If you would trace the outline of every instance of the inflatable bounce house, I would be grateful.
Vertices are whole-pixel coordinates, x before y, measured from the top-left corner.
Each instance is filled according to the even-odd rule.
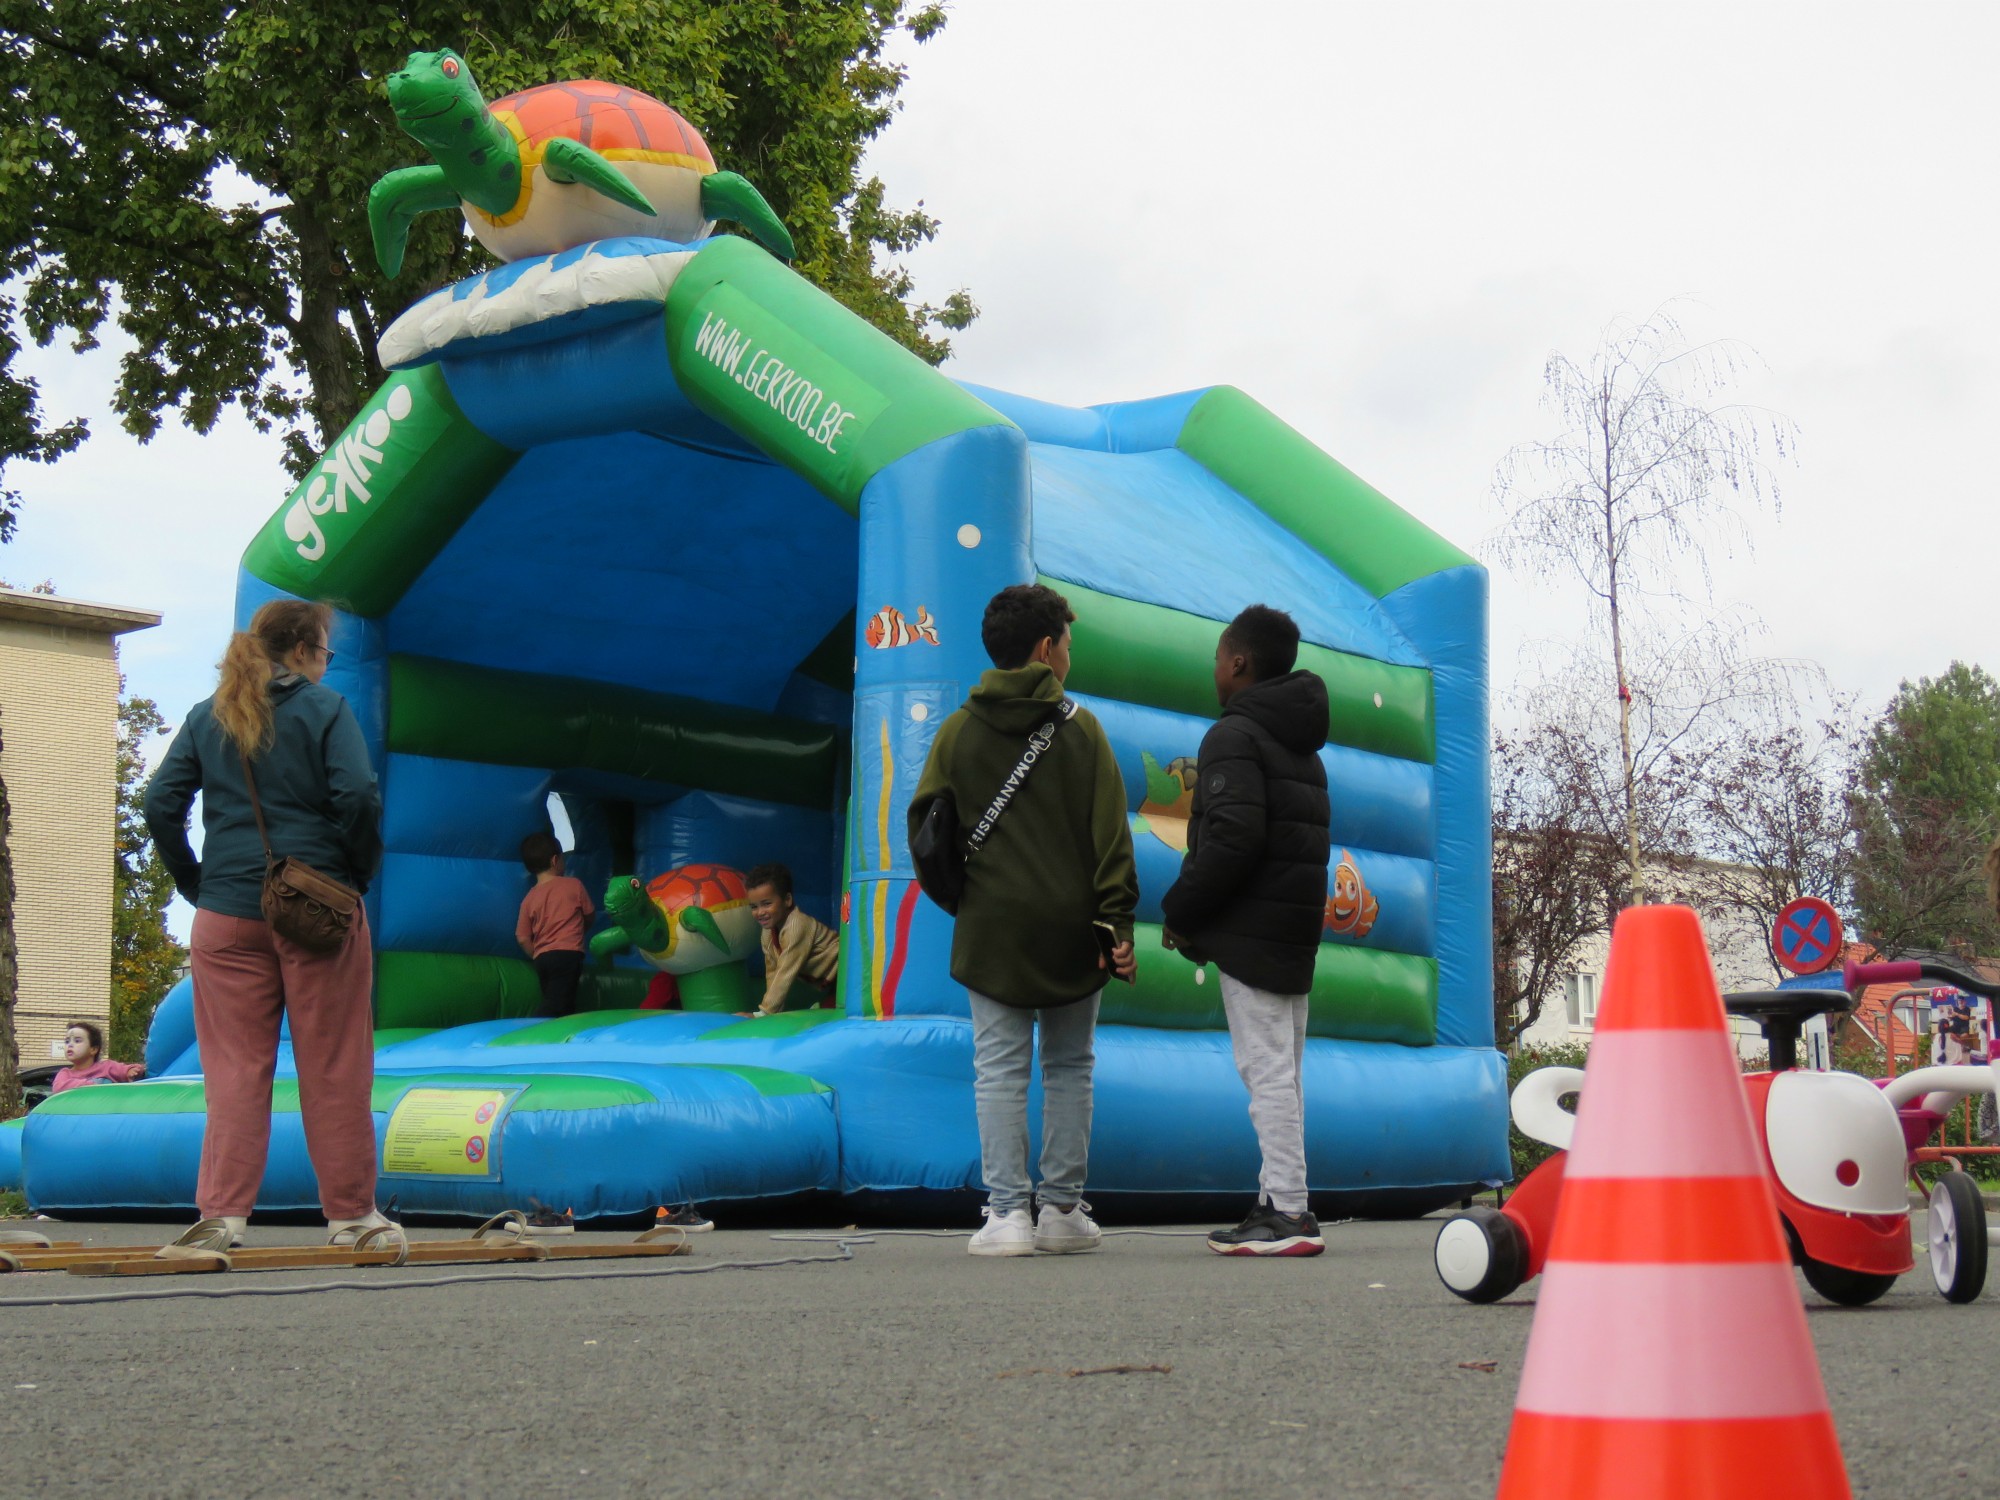
[[[1221,622],[1258,600],[1292,612],[1331,696],[1332,881],[1304,1060],[1309,1163],[1318,1206],[1331,1213],[1422,1212],[1508,1174],[1503,1058],[1492,1048],[1485,571],[1240,392],[1223,387],[1077,410],[952,381],[834,302],[749,238],[710,235],[717,215],[745,224],[782,255],[790,244],[748,184],[721,189],[701,137],[662,104],[605,84],[562,84],[496,103],[522,177],[482,208],[452,182],[376,189],[386,264],[414,208],[458,207],[505,264],[418,301],[379,341],[388,379],[244,553],[237,616],[285,594],[338,605],[329,682],[357,711],[384,785],[386,858],[371,891],[382,1197],[407,1212],[474,1216],[539,1202],[597,1219],[677,1203],[843,1194],[854,1210],[970,1220],[980,1182],[966,996],[948,975],[950,921],[913,883],[904,814],[934,731],[982,672],[981,611],[999,588],[1039,578],[1075,609],[1072,694],[1104,723],[1125,777],[1141,880],[1138,981],[1104,993],[1089,1196],[1108,1212],[1216,1212],[1215,1194],[1252,1195],[1260,1161],[1213,976],[1161,947],[1158,904],[1184,849],[1192,758],[1215,713],[1211,662]],[[191,1211],[204,1117],[187,983],[154,1020],[147,1083],[67,1092],[11,1130],[29,1198],[48,1212]],[[536,1021],[537,981],[514,945],[524,835],[551,829],[553,807],[575,843],[570,866],[594,891],[636,874],[683,946],[596,964],[576,1015]],[[801,907],[840,928],[839,1005],[742,1020],[755,934],[742,919],[742,871],[775,858],[794,870]],[[283,1057],[261,1210],[308,1210],[318,1201]],[[578,139],[649,195],[644,217],[592,181]],[[680,1008],[641,1008],[656,964],[678,971]],[[502,209],[532,227],[562,202],[574,223],[509,241]]]

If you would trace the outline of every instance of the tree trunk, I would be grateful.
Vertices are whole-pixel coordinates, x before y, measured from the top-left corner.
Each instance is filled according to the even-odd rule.
[[[10,842],[10,807],[4,778],[0,778],[0,1120],[10,1119],[20,1112],[22,1099],[19,1081],[19,1057],[15,1026],[18,972],[16,940],[13,921],[15,889]]]
[[[299,315],[298,351],[311,387],[309,402],[317,424],[321,449],[329,447],[359,411],[364,396],[357,383],[352,344],[340,320],[343,304],[343,277],[336,244],[313,199],[298,200],[287,216],[298,246]]]
[[[1616,495],[1612,466],[1612,437],[1610,413],[1610,391],[1608,385],[1600,391],[1599,421],[1604,444],[1604,470],[1601,479],[1605,526],[1605,555],[1607,566],[1607,597],[1616,689],[1619,700],[1619,722],[1627,845],[1627,859],[1632,905],[1644,904],[1647,896],[1642,869],[1636,791],[1636,779],[1631,737],[1631,698],[1623,660],[1619,594],[1618,553],[1614,513]]]

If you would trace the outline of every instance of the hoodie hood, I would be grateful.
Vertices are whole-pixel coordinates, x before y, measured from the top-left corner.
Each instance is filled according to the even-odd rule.
[[[1002,734],[1026,736],[1048,720],[1064,698],[1063,688],[1050,667],[1037,661],[1014,669],[992,668],[984,673],[965,704],[971,714]]]
[[[1262,726],[1283,748],[1296,753],[1314,753],[1326,745],[1330,724],[1329,700],[1323,680],[1311,671],[1299,670],[1256,683],[1238,692],[1223,710],[1223,715],[1242,714]]]

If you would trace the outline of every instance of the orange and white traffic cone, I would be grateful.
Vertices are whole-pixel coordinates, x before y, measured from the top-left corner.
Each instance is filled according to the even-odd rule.
[[[1772,1494],[1809,1500],[1845,1500],[1849,1485],[1782,1230],[1753,1131],[1717,983],[1696,913],[1683,906],[1628,908],[1616,922],[1575,1131],[1527,1352],[1498,1493],[1501,1500],[1767,1500]]]

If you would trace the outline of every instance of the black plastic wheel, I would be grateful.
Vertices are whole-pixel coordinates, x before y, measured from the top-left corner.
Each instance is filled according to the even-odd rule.
[[[1857,1272],[1806,1257],[1801,1259],[1800,1267],[1809,1285],[1827,1300],[1846,1306],[1863,1306],[1878,1300],[1894,1285],[1897,1277],[1891,1274]]]
[[[1943,1174],[1930,1193],[1926,1219],[1929,1261],[1935,1286],[1948,1302],[1963,1304],[1975,1300],[1983,1289],[1989,1263],[1985,1205],[1980,1191],[1968,1174],[1954,1171]]]
[[[1455,1294],[1473,1303],[1492,1303],[1517,1289],[1526,1278],[1527,1244],[1518,1225],[1505,1214],[1492,1208],[1476,1207],[1451,1216],[1441,1228],[1434,1248],[1434,1262],[1441,1280]]]

